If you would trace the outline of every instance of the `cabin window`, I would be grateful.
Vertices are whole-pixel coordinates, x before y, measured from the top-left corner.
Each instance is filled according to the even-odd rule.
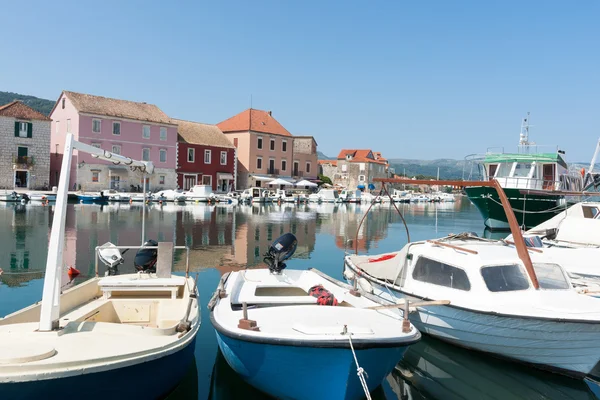
[[[541,289],[569,289],[570,286],[565,277],[560,266],[556,264],[544,263],[534,263],[533,266]]]
[[[512,163],[503,163],[498,167],[498,171],[496,172],[495,176],[499,178],[502,177],[508,177],[510,174],[512,166]]]
[[[529,288],[529,283],[523,269],[518,265],[503,265],[499,266],[492,266],[481,268],[481,274],[488,289],[492,292],[501,292],[510,291],[525,290]]]
[[[498,164],[490,164],[489,167],[489,178],[493,178],[494,177],[496,172],[498,168]]]
[[[587,206],[582,206],[582,210],[584,215],[584,218],[592,219],[596,219],[598,216],[600,212],[597,207]]]
[[[526,177],[528,176],[531,169],[531,163],[517,163],[516,167],[515,168],[514,177]]]
[[[463,270],[440,262],[423,257],[420,257],[417,262],[412,275],[413,279],[419,281],[466,291],[470,290],[470,283],[466,274]]]

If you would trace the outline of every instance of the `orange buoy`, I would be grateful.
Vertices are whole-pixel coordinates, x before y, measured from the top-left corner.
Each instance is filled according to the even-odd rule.
[[[583,177],[585,176],[585,168],[582,168],[581,171],[582,178]]]
[[[73,267],[71,265],[68,270],[68,273],[69,277],[73,278],[79,275],[80,273],[80,271]]]

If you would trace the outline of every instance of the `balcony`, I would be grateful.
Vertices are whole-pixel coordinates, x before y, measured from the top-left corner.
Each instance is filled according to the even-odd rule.
[[[294,170],[293,172],[293,176],[296,177],[303,177],[304,175],[303,171]]]
[[[21,156],[13,155],[13,169],[28,169],[32,168],[34,164],[34,160],[33,156]]]
[[[279,175],[279,169],[273,168],[267,168],[267,174],[275,175]]]

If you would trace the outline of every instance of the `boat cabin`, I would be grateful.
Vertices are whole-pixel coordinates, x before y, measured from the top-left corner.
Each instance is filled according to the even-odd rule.
[[[519,154],[506,154],[487,154],[483,162],[484,167],[483,174],[485,180],[497,179],[503,188],[533,189],[538,190],[582,190],[581,177],[568,174],[568,166],[559,153]]]

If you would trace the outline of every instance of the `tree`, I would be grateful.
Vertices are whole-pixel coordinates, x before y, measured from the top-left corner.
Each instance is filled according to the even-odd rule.
[[[332,182],[330,178],[321,174],[318,174],[318,179],[322,182],[318,185],[326,184],[324,183],[332,185]]]

